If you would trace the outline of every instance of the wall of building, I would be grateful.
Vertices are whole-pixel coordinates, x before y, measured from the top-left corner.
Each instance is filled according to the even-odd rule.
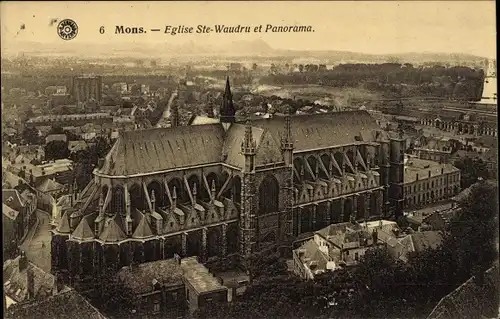
[[[416,181],[409,183],[405,183],[404,187],[405,195],[405,209],[414,208],[434,203],[448,199],[458,194],[460,187],[460,171],[450,173],[429,177],[424,175]]]

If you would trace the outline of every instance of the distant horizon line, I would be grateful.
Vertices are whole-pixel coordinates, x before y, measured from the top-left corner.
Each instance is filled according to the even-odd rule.
[[[404,55],[407,54],[424,54],[447,55],[468,55],[472,57],[483,58],[489,60],[496,60],[496,52],[494,57],[464,52],[458,52],[430,51],[426,50],[422,51],[406,51],[396,52],[374,53],[345,49],[347,50],[332,49],[310,49],[306,50],[293,48],[276,48],[272,46],[266,41],[260,38],[258,39],[228,41],[228,43],[241,42],[246,42],[250,43],[255,42],[260,42],[268,46],[269,52],[275,51],[310,52],[341,52],[359,54],[378,56]],[[22,45],[25,44],[38,44],[48,46],[61,43],[62,42],[44,42],[29,40],[22,40],[17,42]],[[217,46],[217,44],[199,43],[193,40],[172,44],[175,47],[179,47],[189,43],[193,43],[201,47],[205,46],[210,47]],[[150,45],[152,46],[165,44],[162,42],[158,42],[138,41],[130,44],[131,47],[139,45]],[[86,46],[96,44],[96,42],[85,41],[83,42],[73,43],[76,45],[84,45]],[[127,45],[127,42],[118,42],[119,45]],[[9,51],[9,49],[4,47],[1,51]]]

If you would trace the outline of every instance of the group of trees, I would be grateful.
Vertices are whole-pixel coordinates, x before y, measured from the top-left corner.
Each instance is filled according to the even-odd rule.
[[[217,306],[208,308],[197,314],[198,318],[341,318],[383,318],[402,317],[417,318],[427,316],[440,299],[447,295],[472,276],[480,277],[482,273],[490,267],[496,259],[496,240],[498,221],[498,202],[497,187],[485,182],[472,186],[470,196],[461,203],[462,213],[452,221],[450,231],[444,235],[442,246],[434,250],[430,249],[411,255],[407,263],[394,260],[386,253],[385,249],[375,249],[367,252],[358,267],[342,269],[317,276],[314,280],[304,281],[287,273],[282,260],[275,256],[257,256],[249,265],[252,283],[244,294],[225,307]],[[485,304],[498,305],[498,287],[489,287],[494,293],[480,298],[492,298],[496,301],[485,300]],[[483,314],[493,316],[498,309],[485,307]]]
[[[486,179],[494,177],[492,173],[488,169],[487,165],[482,159],[478,158],[474,158],[466,157],[455,161],[453,165],[461,171],[460,181],[462,190],[463,189],[467,188],[473,184],[478,181],[479,178]]]
[[[379,91],[388,96],[408,97],[417,95],[468,100],[481,100],[484,77],[484,72],[465,67],[449,67],[437,66],[425,68],[421,67],[415,68],[410,64],[384,63],[382,64],[342,64],[329,69],[318,67],[304,67],[303,71],[283,74],[272,74],[261,79],[261,83],[268,84],[319,84],[338,87],[356,87],[363,86],[370,90]]]

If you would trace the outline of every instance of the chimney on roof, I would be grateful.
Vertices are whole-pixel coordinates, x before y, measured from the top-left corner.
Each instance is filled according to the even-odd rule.
[[[57,295],[58,294],[62,291],[63,287],[63,284],[61,276],[57,271],[54,275],[54,280],[53,295]]]
[[[373,243],[371,244],[376,245],[378,241],[378,232],[376,228],[374,230],[373,228],[372,237]]]
[[[33,300],[34,298],[34,279],[33,268],[29,265],[28,264],[27,273],[27,292],[28,300]]]
[[[19,271],[25,271],[23,270],[27,269],[28,263],[28,261],[24,251],[22,251],[20,252],[19,267]]]

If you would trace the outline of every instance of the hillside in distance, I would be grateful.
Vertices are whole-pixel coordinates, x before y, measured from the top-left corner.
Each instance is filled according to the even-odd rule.
[[[408,63],[441,62],[445,63],[466,61],[481,62],[487,58],[463,53],[446,53],[418,52],[387,54],[371,54],[356,52],[332,50],[315,51],[274,49],[266,41],[259,40],[242,40],[234,41],[224,44],[208,45],[190,41],[181,44],[137,42],[105,44],[74,42],[58,42],[53,44],[37,42],[18,42],[13,46],[4,46],[1,53],[5,56],[33,56],[68,57],[73,56],[83,58],[122,57],[137,58],[169,58],[179,56],[216,56],[235,57],[242,56],[249,57],[253,56],[270,57],[303,58],[310,58],[319,59],[321,63],[352,62],[377,63],[389,62]]]

